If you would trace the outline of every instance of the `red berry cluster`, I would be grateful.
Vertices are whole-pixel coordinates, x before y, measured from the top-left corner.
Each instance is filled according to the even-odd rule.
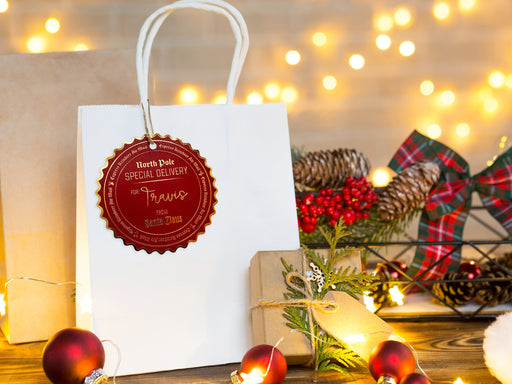
[[[363,177],[356,179],[348,177],[343,188],[335,193],[333,192],[332,188],[321,189],[318,196],[309,193],[300,198],[296,198],[299,228],[308,233],[313,232],[316,228],[319,220],[326,219],[330,226],[335,226],[338,220],[342,217],[345,225],[351,225],[358,220],[363,219],[367,219],[369,215],[368,211],[376,200],[377,202],[377,196],[373,189],[373,185]]]

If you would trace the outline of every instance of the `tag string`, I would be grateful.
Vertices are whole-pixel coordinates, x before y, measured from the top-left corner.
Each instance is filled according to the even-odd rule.
[[[144,103],[141,102],[141,106],[143,114],[144,125],[145,127],[146,137],[147,137],[151,147],[153,147],[156,145],[152,137],[153,137],[154,133],[153,125],[151,117],[150,106],[149,99],[147,99],[147,112],[146,114],[146,109],[144,107]],[[149,121],[149,125],[148,127],[148,123]]]

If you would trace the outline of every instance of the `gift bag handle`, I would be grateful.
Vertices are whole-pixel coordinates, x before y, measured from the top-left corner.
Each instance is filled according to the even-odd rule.
[[[220,0],[180,0],[170,5],[160,8],[147,18],[140,31],[137,45],[136,60],[138,84],[142,108],[143,108],[147,126],[152,126],[148,115],[146,117],[146,110],[149,116],[148,86],[149,68],[149,60],[151,48],[155,37],[162,24],[169,15],[176,9],[189,8],[201,9],[218,13],[227,16],[236,39],[236,44],[231,67],[227,88],[227,104],[232,104],[236,88],[243,64],[248,50],[249,40],[247,26],[242,16],[238,10],[224,1]]]

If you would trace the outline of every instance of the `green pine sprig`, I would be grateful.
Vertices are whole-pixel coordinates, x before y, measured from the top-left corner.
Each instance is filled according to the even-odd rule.
[[[305,255],[307,260],[315,264],[323,274],[325,281],[323,285],[319,285],[316,281],[308,281],[315,300],[323,300],[328,291],[334,290],[344,292],[356,298],[375,286],[375,278],[350,267],[337,267],[337,262],[355,251],[347,248],[337,249],[337,245],[343,237],[347,235],[347,230],[341,221],[331,230],[320,229],[329,246],[329,256],[325,258],[313,250],[305,248]],[[308,309],[304,306],[285,306],[283,316],[287,322],[287,326],[303,333],[312,342],[314,351],[313,362],[315,372],[333,370],[341,373],[346,376],[350,376],[350,368],[363,365],[364,361],[354,352],[323,330],[314,320],[308,316]],[[292,285],[287,285],[287,291],[284,295],[285,300],[304,299],[305,280],[292,277]],[[284,259],[280,259],[284,267],[283,276],[285,280],[289,273],[301,273]]]

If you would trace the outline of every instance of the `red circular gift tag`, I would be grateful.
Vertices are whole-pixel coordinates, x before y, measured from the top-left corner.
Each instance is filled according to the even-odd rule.
[[[173,251],[180,247],[186,247],[189,243],[197,240],[197,236],[205,232],[205,227],[210,224],[216,202],[214,180],[204,158],[188,144],[166,136],[155,135],[152,138],[156,145],[156,149],[151,149],[147,138],[138,138],[116,150],[103,169],[97,193],[99,198],[98,205],[102,210],[101,217],[106,220],[108,228],[114,231],[114,236],[122,239],[126,245],[133,245],[137,250],[144,249],[149,252],[157,251],[162,253],[168,250]]]

